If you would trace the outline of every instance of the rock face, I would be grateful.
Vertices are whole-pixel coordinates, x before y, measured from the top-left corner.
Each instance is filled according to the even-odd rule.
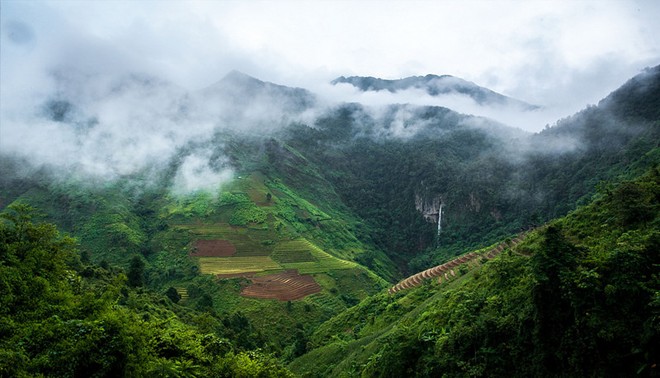
[[[436,196],[430,199],[421,196],[417,194],[415,197],[415,206],[417,210],[421,213],[426,221],[437,224],[437,234],[439,235],[441,231],[442,227],[442,214],[444,205],[440,196]]]
[[[436,197],[429,199],[423,197],[419,195],[415,195],[415,206],[417,210],[424,216],[425,220],[434,223],[438,223],[441,207],[442,209],[442,201],[440,197]]]

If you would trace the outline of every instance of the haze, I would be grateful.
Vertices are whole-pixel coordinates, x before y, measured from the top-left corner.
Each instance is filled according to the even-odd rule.
[[[97,2],[69,1],[1,1],[0,86],[0,148],[5,152],[30,154],[37,164],[56,163],[105,176],[129,174],[150,165],[161,165],[172,152],[192,141],[207,140],[218,125],[202,113],[181,120],[175,110],[184,105],[186,95],[210,86],[234,69],[269,82],[307,88],[318,95],[322,104],[350,101],[377,107],[392,103],[445,106],[464,113],[484,116],[531,132],[596,102],[647,66],[656,65],[660,59],[660,3],[653,1],[582,1],[578,2],[516,1],[369,2],[328,1],[322,2],[111,1]],[[506,95],[543,107],[541,111],[523,112],[479,106],[461,96],[432,97],[413,90],[396,93],[362,93],[345,86],[331,86],[328,82],[341,75],[360,75],[393,79],[430,73],[454,75]],[[43,103],[54,96],[77,100],[76,126],[90,122],[102,125],[91,129],[64,128],[42,118]],[[188,155],[176,177],[181,191],[196,188],[194,172],[226,180],[232,171],[204,164],[209,152]],[[173,83],[159,88],[116,91],[118,83],[133,74]],[[282,115],[267,113],[273,107],[266,103],[246,122],[225,122],[226,127],[246,128],[270,123]]]

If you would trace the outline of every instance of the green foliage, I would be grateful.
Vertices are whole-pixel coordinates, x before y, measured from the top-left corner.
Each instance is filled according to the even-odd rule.
[[[622,183],[605,191],[592,203],[530,235],[512,251],[506,251],[476,271],[471,271],[449,283],[427,285],[393,296],[383,295],[371,297],[321,326],[312,337],[315,348],[290,364],[295,373],[317,376],[355,375],[372,376],[615,376],[654,375],[660,356],[657,349],[660,333],[657,320],[660,285],[657,268],[660,263],[660,170],[656,167],[639,179]],[[621,193],[629,193],[634,188],[636,199],[625,198]],[[642,218],[629,218],[630,212],[648,214]]]
[[[165,376],[290,377],[290,373],[272,356],[258,351],[243,351],[235,353],[231,344],[213,331],[222,329],[218,322],[197,316],[189,323],[198,324],[199,329],[186,323],[173,310],[188,317],[193,313],[183,311],[159,295],[142,291],[133,291],[126,286],[127,278],[122,274],[116,275],[103,268],[91,266],[82,267],[76,258],[77,254],[72,238],[62,237],[53,225],[32,223],[34,209],[22,204],[13,204],[0,215],[0,352],[0,376]],[[144,266],[141,257],[135,255],[129,273],[142,270]],[[205,332],[201,332],[202,324],[207,324]]]
[[[130,262],[129,269],[127,273],[128,283],[131,287],[138,287],[144,285],[144,278],[145,264],[140,256],[134,256]]]
[[[265,222],[267,217],[266,213],[252,202],[243,203],[235,207],[229,221],[230,224],[236,226],[245,226],[252,223],[256,223],[257,224]]]
[[[196,216],[198,217],[211,215],[215,209],[214,207],[216,201],[212,193],[205,191],[199,191],[194,193],[177,198],[169,205],[167,211],[172,215],[181,215],[186,218]]]
[[[598,182],[629,179],[660,162],[658,105],[658,66],[631,81],[601,103],[532,136],[499,129],[500,125],[474,126],[474,119],[440,108],[389,107],[380,122],[357,104],[341,105],[310,127],[296,123],[273,139],[217,133],[212,144],[225,146],[231,162],[242,176],[220,193],[197,192],[173,198],[166,187],[175,171],[165,171],[152,188],[136,186],[146,173],[109,182],[83,183],[80,178],[57,178],[40,171],[29,177],[13,174],[24,169],[21,160],[0,156],[0,208],[18,199],[41,208],[46,218],[78,238],[84,257],[78,258],[73,239],[61,235],[53,225],[34,222],[38,218],[29,207],[16,202],[0,215],[0,376],[247,376],[288,375],[276,361],[288,361],[297,372],[314,376],[459,376],[546,375],[605,376],[657,375],[660,298],[658,292],[659,204],[657,167],[643,178],[612,184]],[[195,240],[227,239],[237,247],[236,262],[263,262],[271,257],[269,269],[294,268],[313,275],[324,291],[289,304],[240,297],[246,279],[220,279],[199,273],[208,261],[188,256]],[[478,269],[460,270],[461,276],[448,283],[433,283],[393,296],[375,294],[400,272],[422,270],[473,248],[491,244],[528,226],[536,226],[587,203],[597,184],[601,188],[596,201],[531,234],[526,241]],[[414,209],[417,198],[440,198],[445,207],[442,235]],[[400,112],[408,112],[401,131],[394,128]]]
[[[177,303],[181,300],[181,296],[177,290],[177,289],[173,287],[169,287],[165,293],[165,294],[172,302]]]

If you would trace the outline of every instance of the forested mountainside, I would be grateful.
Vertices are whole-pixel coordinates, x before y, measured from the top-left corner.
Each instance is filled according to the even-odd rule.
[[[287,142],[323,169],[345,202],[373,228],[379,246],[393,258],[403,262],[412,261],[412,270],[417,270],[461,252],[466,248],[482,246],[524,228],[532,227],[570,211],[582,198],[588,199],[598,183],[632,170],[636,173],[658,162],[657,150],[660,133],[658,112],[660,93],[660,67],[654,67],[633,79],[600,103],[564,120],[538,134],[531,135],[482,119],[460,115],[444,108],[397,105],[389,108],[382,128],[360,105],[345,105],[305,130],[293,129]],[[420,213],[430,209],[433,202],[443,204],[442,233],[436,238],[437,225],[426,223]]]
[[[321,109],[311,92],[267,83],[236,72],[201,92],[187,93],[155,79],[125,78],[110,90],[84,99],[62,89],[38,111],[39,120],[69,133],[79,146],[96,137],[99,143],[147,138],[163,129],[168,138],[182,140],[166,157],[129,172],[120,171],[104,176],[77,169],[90,161],[62,165],[34,164],[29,155],[15,156],[0,152],[0,207],[5,209],[2,226],[3,312],[0,341],[6,348],[2,374],[72,375],[91,370],[100,375],[192,375],[289,374],[281,364],[300,374],[431,375],[502,375],[516,360],[530,362],[516,371],[520,374],[605,372],[606,361],[618,361],[614,372],[654,373],[657,309],[652,298],[657,295],[657,167],[660,162],[660,65],[637,76],[599,103],[536,134],[444,108],[395,104],[380,108],[348,103]],[[386,294],[400,279],[483,248],[486,255],[450,271],[441,285],[431,284]],[[149,133],[130,127],[103,130],[105,120],[94,113],[118,101],[134,102],[142,96],[148,99],[131,118],[147,124]],[[488,251],[530,228],[523,241],[496,257]],[[640,257],[630,269],[613,272],[612,265],[630,261],[632,253]],[[591,201],[598,188],[597,201],[564,219],[552,221]],[[106,345],[88,356],[76,345]],[[617,312],[618,300],[630,294],[632,302]],[[556,326],[561,332],[546,337],[548,328]],[[85,169],[105,166],[94,159]],[[60,237],[55,226],[76,240]],[[630,334],[633,327],[643,327],[643,334]],[[561,318],[553,318],[553,308],[561,308]],[[587,301],[605,297],[605,305]],[[579,336],[580,346],[566,344]],[[109,152],[110,159],[127,162]],[[343,362],[330,367],[332,358]],[[591,350],[605,355],[588,356]]]
[[[660,289],[658,265],[660,257],[660,171],[657,166],[637,179],[603,187],[593,202],[524,235],[519,243],[512,243],[490,262],[487,258],[489,249],[478,253],[482,256],[456,267],[456,276],[444,280],[428,279],[422,286],[400,290],[394,295],[384,292],[373,296],[325,323],[311,337],[313,349],[289,365],[294,372],[304,376],[572,376],[656,376],[658,372],[660,334],[658,293]]]

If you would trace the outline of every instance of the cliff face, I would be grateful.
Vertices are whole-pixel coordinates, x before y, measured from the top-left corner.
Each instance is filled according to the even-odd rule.
[[[442,205],[442,199],[438,196],[430,198],[426,198],[419,195],[415,195],[415,206],[417,210],[422,214],[427,221],[434,223],[438,223],[439,216]]]

